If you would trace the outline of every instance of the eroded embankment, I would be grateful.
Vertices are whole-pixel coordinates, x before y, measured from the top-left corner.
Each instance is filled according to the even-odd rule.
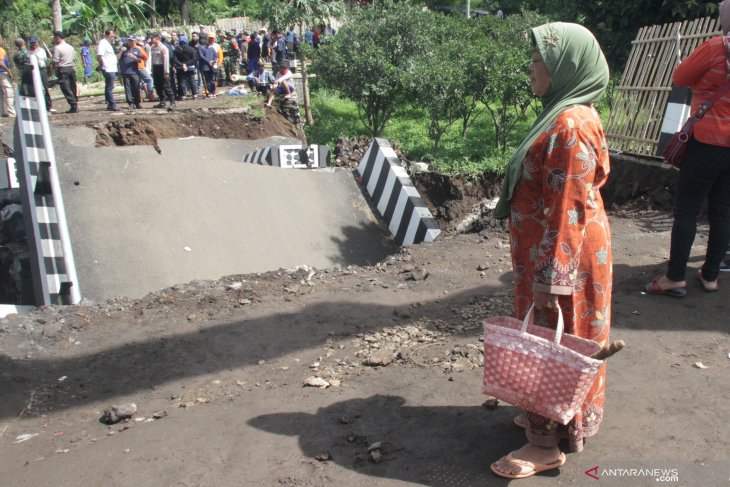
[[[221,139],[255,140],[273,136],[293,137],[301,140],[305,140],[302,131],[278,113],[270,112],[264,117],[258,117],[241,110],[211,111],[204,110],[189,110],[167,114],[163,117],[153,114],[134,115],[104,122],[87,122],[86,124],[96,131],[96,147],[142,145],[152,145],[158,147],[158,140],[194,136]]]

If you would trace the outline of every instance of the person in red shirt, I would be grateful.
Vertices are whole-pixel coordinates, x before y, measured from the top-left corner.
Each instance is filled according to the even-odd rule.
[[[659,277],[645,287],[647,293],[683,297],[686,293],[685,274],[696,232],[697,219],[703,205],[707,201],[710,230],[704,262],[696,277],[706,292],[718,291],[718,274],[730,242],[730,91],[712,106],[698,122],[688,143],[687,152],[680,171],[675,195],[674,214],[669,262],[666,274]],[[692,88],[692,113],[696,112],[700,105],[709,100],[730,78],[730,0],[724,0],[719,6],[723,35],[711,38],[699,46],[679,65],[673,76],[673,83],[678,86]]]

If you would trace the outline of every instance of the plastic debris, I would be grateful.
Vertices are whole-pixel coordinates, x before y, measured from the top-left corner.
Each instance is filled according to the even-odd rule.
[[[69,377],[64,375],[64,376],[59,377],[58,380],[60,382],[66,381],[65,380]]]
[[[190,247],[186,246],[185,248],[184,246],[184,250],[187,252],[192,252],[192,249]]]
[[[17,444],[26,441],[35,437],[39,435],[39,433],[27,433],[25,434],[21,434],[16,437],[16,441],[11,444]]]
[[[692,365],[696,368],[701,369],[708,369],[709,367],[705,365],[701,362],[696,362]]]

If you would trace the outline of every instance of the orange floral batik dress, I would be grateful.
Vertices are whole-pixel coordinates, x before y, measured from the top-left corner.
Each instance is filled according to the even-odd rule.
[[[612,259],[610,230],[599,189],[605,182],[609,172],[609,157],[604,134],[598,113],[591,106],[575,105],[564,110],[536,140],[525,157],[521,176],[512,198],[509,225],[515,284],[515,311],[517,318],[524,319],[533,301],[533,291],[557,294],[564,317],[565,332],[596,341],[603,346],[608,342],[610,323],[612,280]],[[582,451],[583,439],[596,433],[602,420],[605,395],[605,364],[587,396],[580,412],[566,427],[541,416],[529,413],[530,426],[527,431],[529,442],[541,446],[554,446],[561,437],[569,441],[568,451]],[[557,319],[556,312],[545,310],[534,315],[536,324],[555,328]]]

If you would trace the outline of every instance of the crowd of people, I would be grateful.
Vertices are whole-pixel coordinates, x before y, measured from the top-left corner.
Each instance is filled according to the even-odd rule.
[[[255,32],[219,31],[209,33],[203,25],[198,30],[190,33],[180,32],[147,32],[142,35],[118,36],[114,30],[107,30],[96,46],[96,63],[92,54],[91,41],[86,39],[80,49],[80,62],[83,67],[83,83],[89,83],[95,69],[103,75],[106,111],[121,111],[113,94],[118,79],[124,87],[125,101],[129,109],[141,109],[143,100],[156,103],[155,108],[176,109],[176,102],[201,97],[214,98],[219,87],[238,84],[240,75],[246,74],[245,80],[252,92],[266,97],[265,105],[270,107],[274,96],[290,97],[294,95],[293,74],[290,67],[299,49],[300,39],[292,26],[287,32],[262,28]],[[64,33],[59,31],[53,34],[53,45],[51,49],[34,35],[23,38],[16,39],[14,56],[10,56],[4,47],[4,41],[0,37],[0,98],[3,116],[15,116],[13,89],[13,64],[21,75],[20,84],[21,94],[33,93],[30,55],[36,55],[41,73],[46,109],[54,113],[49,92],[49,76],[55,72],[57,82],[69,106],[67,113],[78,113],[78,85],[76,77],[77,54],[75,48],[66,42]],[[330,25],[315,29],[307,28],[302,37],[312,48],[318,48],[324,37],[336,34]],[[265,68],[269,61],[272,67],[271,72]]]

